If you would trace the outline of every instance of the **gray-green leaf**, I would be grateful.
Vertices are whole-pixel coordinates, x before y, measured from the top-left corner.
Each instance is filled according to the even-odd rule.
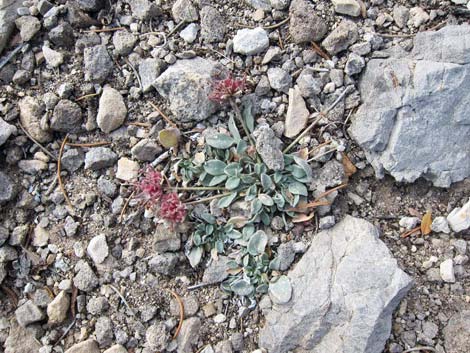
[[[236,294],[242,296],[248,296],[252,294],[254,290],[253,284],[252,286],[249,281],[245,279],[239,279],[232,282],[230,286],[232,291]]]
[[[248,243],[248,251],[250,255],[255,256],[263,254],[265,250],[267,244],[268,238],[265,232],[261,230],[259,230],[253,234],[250,239]]]
[[[215,176],[224,174],[224,169],[226,165],[223,161],[217,160],[213,159],[215,160],[208,160],[204,166],[204,170],[209,174]]]
[[[259,194],[258,197],[262,204],[266,206],[272,206],[274,205],[274,201],[273,200],[269,195],[265,194]]]
[[[229,119],[228,123],[228,127],[230,132],[234,139],[235,143],[238,143],[241,139],[241,137],[239,131],[237,127],[234,119],[232,115]]]
[[[232,177],[228,178],[225,184],[225,187],[230,190],[236,189],[239,186],[240,182],[240,178],[236,177]]]
[[[262,186],[265,191],[269,191],[269,190],[273,189],[274,186],[272,181],[270,177],[265,173],[261,173],[260,177]]]
[[[223,134],[217,134],[215,135],[206,137],[206,143],[210,146],[219,149],[226,149],[232,146],[235,142],[235,140],[231,137],[227,135]]]
[[[201,260],[202,259],[203,251],[202,247],[193,247],[190,252],[187,256],[189,260],[190,264],[193,268],[197,267]]]
[[[208,186],[215,186],[219,184],[227,179],[227,176],[225,175],[216,175],[218,176],[214,176],[209,183]]]
[[[308,196],[308,192],[307,187],[303,184],[299,182],[291,182],[288,187],[289,192],[290,192],[295,195],[297,195]]]
[[[225,208],[231,205],[231,204],[235,199],[237,197],[237,193],[235,192],[232,193],[219,199],[218,206],[218,207],[223,208]]]

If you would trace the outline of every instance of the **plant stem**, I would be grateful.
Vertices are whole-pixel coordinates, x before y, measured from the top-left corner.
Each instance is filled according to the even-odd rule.
[[[253,141],[249,132],[246,126],[244,121],[240,110],[233,97],[232,96],[229,100],[231,106],[234,111],[237,118],[240,123],[241,124],[244,131],[249,140],[250,144],[253,146],[255,146],[254,141]]]
[[[165,188],[168,189],[170,189],[186,191],[196,191],[200,190],[201,191],[216,190],[220,190],[224,191],[227,190],[226,188],[222,187],[190,187],[174,186],[169,186]]]
[[[208,197],[198,200],[185,203],[185,205],[193,205],[197,204],[202,203],[216,199],[230,195],[232,193],[224,193],[222,194],[217,195],[209,197]]]

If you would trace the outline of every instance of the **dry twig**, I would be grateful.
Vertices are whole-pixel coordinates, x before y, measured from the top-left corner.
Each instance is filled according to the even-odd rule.
[[[125,30],[127,28],[123,27],[112,27],[114,28],[109,28],[95,29],[84,31],[86,33],[94,33],[109,32],[121,30]]]
[[[15,292],[11,289],[4,285],[1,285],[0,288],[5,292],[12,302],[13,306],[16,308],[18,304],[18,297]]]
[[[151,102],[148,103],[153,107],[151,108],[153,108],[162,116],[165,121],[173,127],[176,128],[178,128],[176,124],[165,114],[163,112],[158,106]]]
[[[181,329],[183,323],[184,317],[184,307],[183,303],[181,299],[176,292],[173,291],[169,289],[167,289],[175,298],[178,303],[180,311],[179,309],[179,316],[180,316],[178,325],[176,330],[173,336],[173,339],[176,339]]]
[[[95,147],[109,145],[111,144],[111,142],[101,141],[103,142],[85,143],[66,143],[67,146],[76,147]]]
[[[70,308],[72,315],[72,316],[75,320],[76,314],[76,302],[78,294],[78,288],[72,283],[72,291],[70,304]]]
[[[347,185],[349,184],[345,183],[338,186],[324,192],[317,197],[314,202],[318,202],[319,201],[323,198],[327,196],[333,192],[340,189],[347,187]]]
[[[135,191],[134,190],[128,198],[127,198],[125,203],[121,211],[119,218],[119,223],[122,223],[125,212],[130,201],[133,197],[135,193]]]
[[[319,54],[323,59],[327,60],[331,60],[331,58],[326,52],[322,50],[320,46],[314,42],[311,42],[313,48],[315,52]]]
[[[91,93],[93,94],[88,94],[77,98],[76,100],[77,102],[88,98],[94,97],[99,95],[99,93]]]
[[[401,234],[400,238],[405,238],[415,233],[420,232],[421,232],[421,226],[419,226],[417,227],[412,229]]]
[[[120,298],[126,307],[131,313],[132,316],[135,316],[135,314],[131,307],[130,307],[128,303],[124,297],[119,290],[112,285],[109,285],[109,286]]]
[[[216,199],[226,196],[230,195],[232,193],[228,192],[230,193],[225,193],[217,195],[204,198],[199,200],[188,202],[185,203],[185,205],[193,205],[197,204],[202,203]]]
[[[19,125],[22,130],[29,139],[34,143],[50,157],[55,161],[57,161],[57,157],[55,156],[50,152],[41,144],[28,133],[21,123],[19,123]]]

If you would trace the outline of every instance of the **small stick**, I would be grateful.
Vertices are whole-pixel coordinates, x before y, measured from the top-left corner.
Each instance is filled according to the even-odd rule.
[[[193,205],[197,204],[202,203],[216,199],[226,196],[230,195],[232,193],[226,193],[217,195],[209,197],[208,197],[198,200],[185,203],[185,205]]]
[[[199,191],[218,190],[227,191],[227,189],[223,187],[191,187],[169,186],[165,188],[167,189],[171,189],[179,191],[179,190],[184,191]]]
[[[417,34],[391,34],[375,32],[373,33],[376,34],[382,37],[387,38],[412,38]]]
[[[317,202],[321,199],[327,196],[333,192],[337,190],[345,188],[349,184],[345,183],[326,191],[318,196],[315,200],[315,202]]]
[[[4,67],[18,52],[22,49],[25,44],[26,43],[21,43],[23,44],[18,45],[15,49],[3,58],[1,62],[0,60],[0,69]]]
[[[100,146],[109,145],[111,144],[111,142],[101,141],[103,142],[87,143],[66,143],[67,146],[76,147],[96,147]]]
[[[419,226],[417,227],[412,229],[408,231],[407,231],[400,235],[401,238],[405,238],[417,232],[421,232],[421,226]]]
[[[197,284],[187,287],[188,290],[192,290],[204,287],[211,285],[210,283],[201,283]]]
[[[313,48],[323,59],[327,60],[331,60],[331,58],[326,52],[321,49],[321,47],[314,42],[311,42]]]
[[[0,285],[2,286],[0,287],[8,296],[11,300],[14,307],[16,308],[18,304],[18,298],[16,294],[13,290],[8,287],[4,285]]]
[[[130,62],[127,58],[125,58],[125,62],[130,66],[136,77],[139,84],[139,89],[142,90],[143,88],[141,80],[139,75],[137,71],[133,65]]]
[[[64,332],[61,337],[59,337],[55,343],[54,342],[53,347],[57,345],[60,341],[66,337],[69,332],[75,324],[76,323],[76,319],[74,319],[70,325],[67,328]]]
[[[173,336],[173,339],[176,339],[181,329],[183,323],[184,317],[184,307],[183,303],[181,299],[176,292],[173,291],[169,289],[165,289],[168,291],[173,295],[178,303],[180,310],[179,316],[180,316],[179,322],[176,330]]]
[[[279,27],[287,23],[290,19],[289,15],[287,18],[278,23],[268,26],[264,26],[261,28],[266,29],[274,29]]]
[[[149,128],[153,125],[149,123],[137,122],[130,122],[126,124],[129,125],[143,127]]]
[[[167,37],[171,37],[182,25],[186,23],[186,21],[184,20],[180,22],[168,33]]]
[[[64,147],[67,142],[68,134],[64,137],[64,138],[59,151],[59,156],[57,162],[57,177],[60,188],[63,194],[68,205],[71,209],[73,212],[73,206],[66,192],[61,176],[61,159]]]
[[[162,162],[167,158],[170,156],[170,152],[167,150],[155,159],[151,164],[152,167],[155,167]]]
[[[310,162],[318,159],[331,153],[336,151],[337,149],[337,147],[335,147],[322,153],[318,155],[316,155],[308,160],[307,162]]]
[[[232,63],[235,64],[234,60],[231,59],[225,55],[210,47],[208,47],[206,48],[213,52],[228,60]]]
[[[72,283],[72,291],[70,304],[70,308],[72,315],[72,316],[75,320],[76,314],[76,302],[78,294],[78,288]]]
[[[422,347],[416,347],[408,349],[404,351],[403,352],[403,353],[407,353],[417,351],[427,351],[436,352],[438,351],[434,348],[429,346],[424,346]]]
[[[84,31],[86,33],[94,33],[109,32],[121,30],[125,30],[127,28],[123,27],[112,27],[114,28],[109,28],[95,29]]]
[[[117,288],[116,289],[113,285],[109,285],[109,286],[120,298],[130,312],[131,312],[132,316],[135,316],[134,311],[133,311],[124,297]]]
[[[122,223],[125,212],[130,201],[134,195],[135,193],[135,191],[133,191],[129,197],[127,199],[121,211],[119,218],[119,222]]]
[[[165,121],[173,127],[176,128],[178,128],[176,124],[170,120],[170,118],[165,114],[163,112],[158,106],[153,103],[154,102],[149,101],[149,104],[163,117]]]
[[[55,156],[50,152],[41,144],[28,133],[25,129],[21,123],[19,123],[19,125],[22,130],[31,141],[33,142],[42,150],[55,161],[57,161],[57,157]]]
[[[88,94],[77,98],[76,100],[77,102],[88,98],[94,97],[99,95],[99,93],[91,93],[93,94]]]
[[[330,140],[328,140],[316,146],[308,153],[311,154],[318,149],[325,146],[330,144],[332,141]]]
[[[157,48],[164,48],[167,44],[167,37],[165,33],[163,32],[148,32],[143,34],[142,34],[138,37],[142,37],[148,35],[160,35],[162,36],[164,41],[163,44],[154,47]]]

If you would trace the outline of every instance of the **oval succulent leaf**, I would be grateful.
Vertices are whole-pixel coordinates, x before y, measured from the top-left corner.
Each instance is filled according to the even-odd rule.
[[[250,255],[255,256],[263,254],[265,250],[267,244],[268,238],[265,232],[260,230],[259,230],[253,234],[250,239],[248,243],[248,251]]]
[[[202,247],[193,247],[187,256],[191,266],[194,268],[199,264],[202,258],[203,252],[203,251]]]
[[[299,182],[291,182],[288,187],[289,192],[295,195],[297,195],[308,196],[308,192],[307,187],[303,184]]]
[[[237,196],[237,194],[238,193],[234,192],[230,194],[221,198],[218,203],[218,207],[223,208],[225,208],[229,206],[234,201]]]
[[[248,296],[252,294],[254,290],[254,288],[248,280],[242,278],[242,279],[235,280],[235,281],[231,283],[230,287],[233,292],[238,295],[243,296]]]
[[[226,165],[223,161],[217,160],[213,159],[215,160],[209,160],[204,166],[204,170],[209,174],[215,176],[224,174],[224,169]]]
[[[262,204],[266,206],[272,206],[274,205],[274,201],[273,200],[269,195],[265,194],[259,194],[258,197]]]
[[[227,179],[227,176],[225,175],[216,175],[218,176],[214,176],[209,183],[208,186],[215,186],[219,184]]]
[[[175,147],[178,145],[180,138],[181,134],[178,128],[168,128],[164,129],[159,132],[159,141],[162,146],[166,148],[170,148]]]
[[[232,146],[235,142],[235,140],[231,137],[227,135],[223,134],[217,134],[213,136],[207,136],[206,139],[206,143],[210,146],[219,149],[226,149]]]
[[[241,139],[241,137],[239,131],[237,127],[234,119],[232,115],[229,119],[228,123],[228,127],[230,132],[234,138],[234,140],[237,144]]]
[[[240,178],[236,177],[231,177],[227,179],[225,186],[227,189],[231,190],[235,189],[239,186],[240,182]]]

